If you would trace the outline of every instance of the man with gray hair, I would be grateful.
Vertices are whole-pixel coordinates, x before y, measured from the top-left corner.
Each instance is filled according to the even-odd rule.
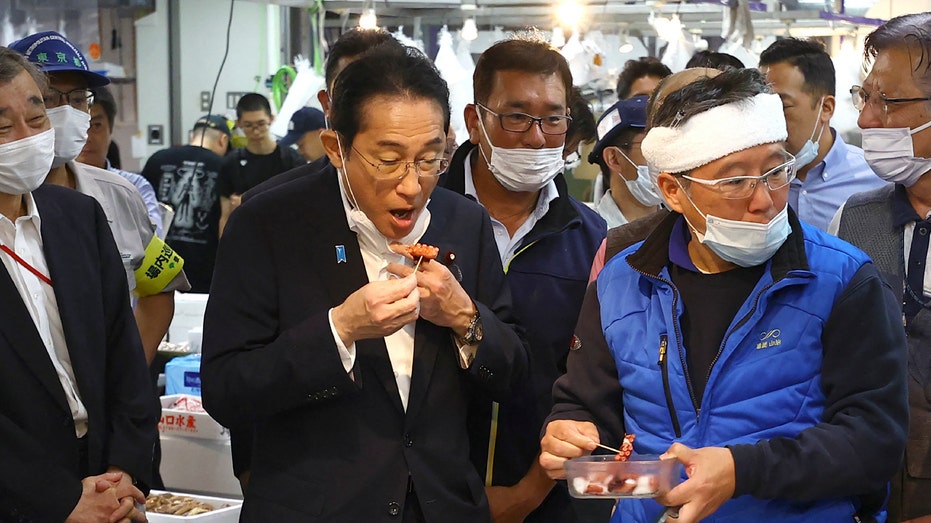
[[[865,56],[874,60],[872,69],[862,85],[852,87],[853,100],[860,113],[858,123],[862,130],[865,159],[878,177],[892,183],[880,188],[852,196],[836,216],[831,230],[869,254],[898,296],[908,344],[908,388],[910,423],[904,465],[893,481],[890,502],[890,521],[931,522],[931,365],[931,275],[928,268],[928,234],[931,230],[931,133],[931,62],[931,12],[896,17],[872,32],[865,41]]]
[[[780,98],[769,90],[759,70],[742,69],[700,79],[668,95],[651,118],[652,126],[641,146],[646,160],[658,171],[657,186],[671,212],[647,238],[610,259],[586,295],[566,373],[554,386],[555,405],[546,425],[540,462],[553,478],[561,477],[565,460],[591,453],[599,443],[620,449],[625,434],[635,434],[634,451],[684,463],[683,482],[654,499],[620,499],[611,522],[654,522],[669,507],[679,507],[668,520],[693,523],[713,515],[715,520],[813,522],[884,518],[881,503],[874,505],[868,493],[884,492],[904,449],[907,414],[905,390],[905,342],[894,297],[865,253],[800,221],[787,204],[789,184],[795,176],[795,158],[783,148],[787,133]]]

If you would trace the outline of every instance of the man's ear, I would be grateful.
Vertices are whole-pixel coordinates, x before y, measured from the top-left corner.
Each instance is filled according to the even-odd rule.
[[[320,132],[320,139],[324,149],[331,163],[337,168],[342,168],[343,166],[342,155],[341,157],[339,146],[342,141],[337,138],[337,134],[335,131],[327,129]]]
[[[478,120],[481,117],[478,111],[478,107],[474,104],[467,104],[464,109],[464,116],[465,122],[469,135],[469,141],[474,144],[479,144],[481,135],[481,131]]]
[[[834,113],[836,105],[836,97],[829,95],[824,97],[822,104],[821,121],[824,125],[828,125]]]
[[[616,173],[621,173],[621,162],[626,162],[615,147],[609,146],[602,151],[602,159],[611,172]],[[626,180],[623,174],[619,175]]]
[[[317,92],[317,98],[325,115],[328,117],[330,106],[330,97],[325,89],[322,89]]]
[[[678,182],[674,176],[668,173],[660,173],[657,180],[658,189],[665,200],[668,207],[672,210],[681,214],[685,205],[683,199],[687,198]]]

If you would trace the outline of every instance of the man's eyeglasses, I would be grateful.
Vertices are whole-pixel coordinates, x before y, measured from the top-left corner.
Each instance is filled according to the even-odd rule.
[[[67,92],[63,92],[53,87],[48,86],[43,96],[46,109],[51,109],[59,106],[63,104],[63,100],[76,109],[80,110],[87,111],[93,103],[94,95],[91,90],[83,88],[78,88]]]
[[[523,113],[517,112],[501,114],[496,112],[481,104],[477,103],[477,106],[494,115],[498,118],[501,128],[508,132],[523,133],[531,129],[534,123],[538,124],[543,134],[552,135],[563,135],[567,133],[569,124],[573,119],[566,115],[553,115],[542,117],[536,117]]]
[[[263,130],[269,127],[270,122],[266,121],[261,121],[257,122],[243,122],[240,126],[244,131],[248,132],[254,130]]]
[[[701,184],[718,193],[725,199],[744,199],[752,196],[759,182],[763,182],[770,191],[778,190],[786,186],[796,177],[797,171],[796,160],[794,156],[786,152],[787,161],[759,176],[741,176],[724,178],[713,180],[701,179],[685,175],[681,177],[690,181]]]
[[[403,161],[399,160],[385,161],[377,164],[371,161],[353,146],[350,146],[365,162],[374,167],[376,172],[375,177],[377,181],[395,181],[399,183],[407,176],[412,166],[420,179],[435,180],[448,168],[449,161],[444,158],[423,159],[414,161]]]
[[[888,111],[889,104],[898,104],[922,101],[930,101],[931,97],[895,98],[888,98],[881,93],[871,93],[865,90],[862,86],[854,85],[850,89],[853,105],[858,111],[862,111],[867,104],[871,104],[874,109],[881,109],[884,116]]]

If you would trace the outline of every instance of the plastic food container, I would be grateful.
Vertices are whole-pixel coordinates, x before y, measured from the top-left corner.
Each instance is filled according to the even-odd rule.
[[[681,463],[674,459],[661,460],[655,455],[634,455],[627,461],[615,461],[614,455],[595,455],[568,460],[564,464],[569,490],[572,497],[593,499],[602,498],[654,498],[670,490],[681,481],[683,469]]]

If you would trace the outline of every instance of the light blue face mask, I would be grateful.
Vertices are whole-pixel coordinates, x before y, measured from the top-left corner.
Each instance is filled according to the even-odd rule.
[[[703,213],[695,204],[688,192],[679,185],[691,204],[705,220],[706,230],[703,235],[685,218],[690,228],[700,243],[706,245],[722,259],[742,267],[752,267],[760,265],[768,261],[784,243],[792,231],[788,219],[788,204],[766,224],[726,219]]]
[[[645,206],[656,206],[663,202],[663,198],[659,194],[649,170],[648,166],[635,164],[620,148],[614,147],[628,162],[636,168],[637,172],[637,178],[633,180],[624,180],[627,187],[630,192],[638,202]]]
[[[822,126],[817,138],[814,138],[814,134],[820,122],[820,118],[823,108],[824,96],[819,103],[819,110],[814,127],[812,130],[810,137],[795,155],[797,168],[802,168],[810,164],[817,157],[819,150],[819,143],[824,130],[826,126]]]

